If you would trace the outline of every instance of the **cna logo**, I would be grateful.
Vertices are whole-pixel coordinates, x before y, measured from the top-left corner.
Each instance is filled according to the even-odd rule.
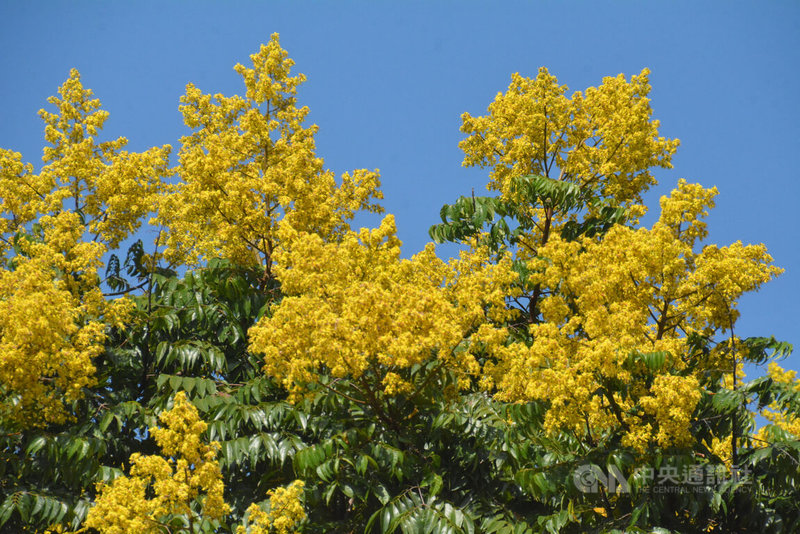
[[[605,474],[598,465],[591,464],[587,464],[577,468],[573,474],[573,480],[576,488],[585,493],[598,493],[601,484],[609,493],[630,493],[630,487],[626,479],[622,473],[617,467],[612,465]]]
[[[734,466],[729,469],[719,465],[705,464],[692,464],[679,467],[672,465],[664,465],[657,470],[648,466],[643,466],[634,470],[630,477],[626,478],[619,468],[609,464],[607,472],[595,464],[584,464],[573,471],[573,481],[576,488],[583,493],[597,493],[601,488],[610,493],[631,493],[631,480],[636,481],[636,487],[654,493],[675,493],[708,491],[723,484],[731,482],[735,484],[734,488],[753,483],[751,468]]]

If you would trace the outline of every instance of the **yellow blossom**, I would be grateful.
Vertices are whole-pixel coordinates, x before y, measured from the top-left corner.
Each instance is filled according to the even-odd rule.
[[[701,396],[697,379],[693,376],[685,377],[670,375],[661,375],[654,378],[654,383],[650,390],[651,395],[640,398],[640,404],[647,414],[651,414],[658,423],[658,431],[654,437],[660,446],[667,447],[672,445],[681,446],[691,445],[692,439],[689,430],[690,419]]]
[[[247,511],[247,526],[237,526],[237,534],[290,534],[298,531],[298,526],[305,519],[306,514],[301,500],[304,486],[303,481],[297,480],[285,488],[281,487],[268,492],[269,500],[269,510],[265,511],[255,503],[250,505]]]
[[[460,145],[465,154],[464,165],[491,168],[489,187],[514,200],[511,178],[531,174],[538,174],[574,183],[624,205],[641,199],[641,192],[656,182],[649,169],[654,166],[671,167],[671,158],[678,146],[678,141],[665,139],[658,134],[659,121],[653,119],[648,96],[650,89],[647,68],[627,81],[623,75],[605,78],[600,86],[566,96],[567,89],[543,67],[534,80],[515,73],[506,93],[499,93],[490,105],[486,116],[474,117],[467,113],[462,116],[462,131],[469,135]]]
[[[166,257],[174,261],[195,264],[204,258],[224,257],[242,265],[262,267],[267,278],[272,277],[273,257],[278,246],[277,227],[279,220],[300,231],[315,232],[330,238],[347,229],[346,221],[359,209],[381,211],[371,200],[380,197],[378,171],[359,170],[343,174],[337,182],[333,173],[323,168],[323,160],[315,155],[316,125],[305,126],[308,107],[297,107],[296,90],[306,79],[302,74],[291,76],[293,62],[279,44],[278,35],[274,34],[269,43],[251,56],[252,68],[236,65],[235,70],[242,76],[246,91],[244,97],[205,94],[192,84],[188,85],[180,108],[186,125],[196,131],[181,140],[178,173],[181,180],[168,188],[161,198],[157,222],[168,228]]]
[[[696,251],[695,242],[705,236],[703,217],[717,192],[680,181],[675,192],[661,200],[662,216],[650,229],[615,225],[604,236],[568,241],[554,235],[539,251],[539,258],[531,261],[534,280],[548,296],[541,301],[542,322],[530,325],[531,345],[516,344],[496,352],[496,362],[484,370],[490,373],[499,398],[512,401],[538,399],[551,403],[544,425],[551,430],[569,429],[582,435],[620,427],[629,429],[626,443],[642,448],[646,443],[687,444],[689,419],[699,399],[699,384],[694,376],[679,376],[687,366],[689,332],[709,336],[730,330],[737,319],[736,302],[743,293],[754,290],[780,273],[763,245],[708,246]],[[726,344],[720,345],[694,367],[698,374],[721,367]],[[662,352],[664,359],[662,367],[650,370],[636,355]],[[631,384],[625,397],[614,396],[612,383]]]
[[[478,375],[480,367],[470,351],[454,351],[474,330],[487,322],[490,315],[501,317],[505,312],[504,298],[509,284],[515,277],[507,258],[492,266],[487,251],[477,249],[447,263],[437,258],[431,244],[410,260],[402,260],[393,217],[388,215],[377,229],[346,233],[339,242],[326,242],[316,233],[298,233],[286,241],[288,247],[279,251],[277,273],[286,297],[249,331],[251,350],[264,356],[266,373],[279,379],[293,394],[299,394],[326,368],[333,376],[364,380],[368,370],[376,373],[384,393],[393,395],[410,391],[411,384],[401,377],[409,368],[436,358],[466,376]],[[485,326],[480,335],[482,342],[500,342],[500,338],[490,336]]]
[[[200,519],[219,520],[229,513],[230,508],[223,499],[224,486],[219,465],[215,458],[220,446],[215,442],[206,445],[201,438],[208,425],[199,418],[197,410],[187,399],[183,391],[175,395],[173,408],[161,414],[158,419],[166,426],[149,429],[164,456],[132,454],[130,476],[121,476],[108,485],[99,485],[99,495],[94,506],[90,510],[84,525],[105,534],[122,534],[132,532],[152,533],[163,532],[166,524],[173,516],[198,514]],[[192,503],[199,503],[198,512]]]
[[[51,144],[45,148],[41,172],[34,174],[32,165],[23,163],[21,154],[0,149],[0,312],[0,415],[7,424],[30,426],[64,422],[69,416],[65,405],[82,397],[82,388],[94,385],[94,358],[102,352],[106,326],[123,324],[133,305],[126,299],[105,301],[101,292],[97,272],[104,254],[138,229],[143,216],[153,209],[155,195],[166,172],[168,146],[138,154],[119,151],[128,142],[123,138],[107,142],[95,141],[108,116],[90,90],[83,87],[79,74],[74,68],[56,95],[48,100],[56,111],[39,111],[45,123],[45,138]]]
[[[167,160],[171,146],[155,147],[143,153],[131,153],[121,150],[129,142],[124,138],[103,142],[95,141],[109,114],[100,108],[100,100],[93,97],[92,91],[83,87],[77,70],[72,68],[69,79],[59,88],[59,95],[51,97],[47,101],[57,109],[54,113],[43,109],[39,113],[45,123],[45,137],[51,146],[45,148],[43,159],[45,164],[36,180],[51,186],[52,190],[42,191],[44,212],[55,213],[68,209],[80,214],[85,229],[110,248],[115,248],[120,242],[139,228],[143,217],[152,210],[162,179],[168,175]]]
[[[780,407],[777,402],[773,402],[766,408],[760,414],[772,424],[786,431],[800,440],[800,417],[790,414],[785,413]],[[769,362],[768,367],[767,374],[772,380],[778,384],[782,384],[795,392],[800,392],[800,380],[797,380],[796,371],[792,370],[784,370],[777,362]],[[757,444],[763,445],[769,441],[766,430],[763,426],[756,435],[759,441]]]

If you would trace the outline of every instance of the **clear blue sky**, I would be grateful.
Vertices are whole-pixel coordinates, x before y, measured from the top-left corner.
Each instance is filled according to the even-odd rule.
[[[460,113],[482,114],[497,92],[505,90],[514,71],[533,77],[543,64],[573,91],[600,83],[602,77],[651,68],[652,104],[664,135],[682,139],[673,170],[657,172],[661,184],[646,197],[651,206],[682,177],[721,189],[710,223],[711,241],[724,245],[736,240],[765,243],[786,274],[741,302],[740,336],[770,335],[799,344],[797,302],[800,295],[800,261],[797,205],[800,200],[800,169],[795,161],[800,151],[800,1],[540,2],[203,2],[49,2],[0,0],[0,146],[22,152],[26,160],[38,165],[43,141],[42,124],[35,114],[75,66],[111,114],[105,134],[128,137],[134,151],[176,141],[184,133],[177,100],[190,80],[206,92],[242,93],[241,83],[231,66],[247,59],[275,31],[308,80],[299,98],[311,108],[311,121],[319,125],[318,148],[328,167],[338,172],[356,168],[381,168],[386,210],[395,214],[407,255],[421,248],[442,204],[485,186],[485,171],[460,167]],[[799,368],[797,354],[787,366]]]

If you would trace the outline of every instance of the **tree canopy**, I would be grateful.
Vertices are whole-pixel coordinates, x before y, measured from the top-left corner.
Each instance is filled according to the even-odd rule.
[[[317,154],[308,108],[299,105],[296,92],[304,80],[274,34],[246,66],[236,65],[245,96],[208,95],[189,83],[179,106],[189,133],[180,139],[176,159],[170,145],[127,153],[125,138],[100,141],[108,114],[74,69],[40,116],[45,124],[43,166],[37,170],[12,150],[0,149],[0,528],[13,532],[185,533],[396,532],[408,533],[647,532],[793,532],[800,528],[800,383],[779,365],[793,347],[771,337],[737,337],[738,300],[782,273],[762,244],[710,245],[705,221],[718,190],[679,180],[651,227],[642,226],[643,192],[656,183],[653,168],[668,168],[680,142],[660,136],[649,98],[648,72],[605,78],[600,85],[571,94],[543,67],[534,79],[515,74],[482,116],[462,115],[464,165],[488,169],[488,196],[462,196],[440,210],[442,222],[430,228],[432,241],[460,244],[458,258],[440,258],[433,243],[404,260],[393,215],[386,215],[375,229],[350,227],[358,211],[382,213],[379,171],[359,169],[336,176]],[[746,381],[744,364],[762,366],[764,373]],[[151,245],[137,239],[145,226],[158,236]]]

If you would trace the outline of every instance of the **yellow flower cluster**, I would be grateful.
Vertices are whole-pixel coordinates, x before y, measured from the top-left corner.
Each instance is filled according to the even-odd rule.
[[[162,178],[168,174],[167,163],[170,147],[153,148],[143,153],[130,153],[119,150],[127,144],[125,137],[107,142],[96,142],[95,138],[108,118],[108,113],[100,108],[100,101],[93,97],[92,91],[83,87],[78,71],[73,69],[65,83],[59,89],[59,96],[49,97],[48,102],[57,108],[55,113],[41,109],[39,113],[45,123],[45,138],[52,146],[45,147],[41,172],[35,175],[31,164],[22,164],[22,155],[0,148],[0,196],[3,200],[0,210],[0,237],[6,250],[15,232],[26,232],[26,225],[43,215],[56,216],[64,211],[80,214],[80,225],[98,241],[112,248],[140,227],[142,217],[152,211]]]
[[[105,300],[97,284],[96,272],[104,249],[101,244],[80,242],[83,227],[76,213],[62,212],[55,216],[44,216],[39,219],[42,230],[41,236],[22,238],[19,243],[20,254],[13,258],[9,269],[0,269],[0,382],[3,392],[0,416],[5,423],[30,427],[43,425],[48,422],[63,423],[69,416],[65,405],[82,397],[82,388],[95,384],[92,360],[103,351],[106,325],[119,325],[129,314],[133,304],[127,299]]]
[[[83,87],[78,71],[73,69],[68,80],[59,89],[59,96],[49,97],[48,102],[57,108],[56,114],[42,109],[39,113],[45,123],[45,137],[52,146],[45,148],[43,159],[45,164],[37,180],[56,188],[52,191],[38,191],[44,195],[44,211],[55,214],[67,208],[80,214],[87,231],[112,249],[139,228],[143,217],[153,210],[162,179],[168,175],[168,158],[171,146],[154,147],[143,153],[131,153],[119,150],[128,144],[126,138],[97,143],[95,139],[108,117],[108,113],[100,108],[100,101],[93,97],[92,91]]]
[[[732,462],[733,460],[732,438],[731,433],[727,435],[718,437],[713,437],[710,444],[706,441],[703,442],[711,453],[722,461],[729,471],[733,466]]]
[[[600,86],[566,96],[567,86],[561,85],[545,68],[541,68],[535,80],[514,74],[506,93],[499,93],[490,105],[486,116],[474,117],[467,113],[462,116],[462,131],[469,135],[460,145],[465,154],[464,166],[491,167],[489,187],[507,196],[512,194],[510,184],[512,178],[528,174],[538,174],[578,184],[583,189],[592,190],[607,198],[612,196],[620,205],[640,200],[640,193],[656,182],[649,170],[652,166],[671,167],[671,159],[679,142],[658,136],[659,121],[653,119],[648,96],[650,89],[647,69],[627,81],[623,75],[605,78]]]
[[[693,376],[684,377],[672,375],[660,375],[655,377],[654,382],[650,390],[650,395],[644,396],[638,401],[648,415],[652,415],[657,422],[659,427],[655,437],[659,445],[666,447],[673,445],[680,446],[686,446],[691,444],[692,438],[689,432],[689,425],[692,414],[701,396],[698,379]],[[638,429],[634,427],[629,434],[635,434]],[[633,437],[633,441],[640,441]]]
[[[337,235],[347,228],[345,221],[360,209],[381,211],[371,200],[380,197],[378,171],[361,170],[344,174],[338,183],[333,173],[323,168],[323,159],[316,157],[314,136],[318,126],[303,126],[309,110],[297,105],[296,93],[305,76],[289,74],[294,63],[280,45],[275,33],[268,44],[262,46],[260,52],[251,56],[253,68],[236,65],[235,69],[243,78],[246,90],[245,97],[204,94],[192,84],[188,84],[181,106],[185,124],[196,132],[181,139],[179,174],[182,181],[168,187],[161,200],[157,221],[168,228],[166,257],[174,261],[195,264],[202,259],[221,256],[243,265],[260,266],[270,277],[277,241],[277,224],[281,220],[299,230],[314,232],[327,237]]]
[[[303,492],[304,484],[301,480],[296,480],[286,488],[281,487],[268,492],[269,498],[269,510],[265,511],[255,503],[251,504],[247,511],[247,526],[237,526],[237,534],[291,534],[297,531],[298,524],[307,517],[301,499]]]
[[[130,476],[121,476],[108,485],[98,485],[99,495],[85,522],[86,527],[96,529],[102,534],[155,533],[164,532],[168,523],[177,516],[184,516],[185,521],[219,520],[231,511],[223,498],[224,487],[219,464],[215,459],[219,448],[218,443],[204,444],[200,438],[208,426],[199,417],[197,410],[186,398],[185,393],[180,392],[175,395],[173,408],[158,417],[165,427],[149,429],[164,456],[132,454]]]
[[[780,365],[775,362],[770,362],[768,365],[768,375],[774,382],[789,385],[791,385],[794,391],[800,391],[800,380],[798,380],[796,371],[792,370],[784,370]]]
[[[106,326],[121,323],[133,305],[127,300],[105,301],[98,286],[97,270],[103,254],[139,228],[143,216],[152,210],[162,177],[167,174],[168,146],[136,154],[119,151],[128,141],[123,138],[108,142],[94,141],[108,116],[90,90],[84,88],[75,69],[50,102],[57,111],[39,111],[45,123],[45,138],[52,145],[44,149],[43,167],[38,175],[16,152],[0,150],[0,296],[0,389],[2,397],[2,418],[10,423],[28,425],[63,422],[68,416],[64,405],[81,397],[81,389],[94,383],[92,359],[102,351]]]
[[[800,440],[800,418],[783,413],[777,403],[772,403],[769,407],[761,412],[761,415],[773,424],[788,432]],[[800,392],[800,380],[797,380],[796,371],[790,370],[784,370],[780,365],[775,362],[771,362],[768,366],[768,375],[774,382],[787,385],[796,392]],[[756,436],[764,442],[768,441],[763,427]]]
[[[555,236],[539,250],[540,259],[531,262],[535,279],[546,296],[540,305],[543,322],[531,325],[532,344],[507,347],[496,353],[497,361],[484,369],[492,378],[501,399],[516,401],[530,399],[548,400],[552,404],[545,423],[552,430],[569,429],[581,435],[622,427],[629,429],[628,443],[641,448],[648,442],[686,444],[689,418],[699,399],[697,380],[691,376],[674,376],[685,370],[689,351],[687,338],[692,332],[710,336],[730,329],[737,318],[736,301],[745,292],[754,290],[781,272],[772,262],[763,245],[708,246],[697,252],[692,245],[706,234],[702,218],[717,192],[681,181],[671,196],[662,198],[662,217],[649,229],[616,225],[603,238],[584,238],[570,243]],[[654,371],[631,356],[663,351],[666,355],[662,369]],[[722,367],[722,344],[699,366],[700,372]],[[614,392],[614,383],[629,384],[626,397]]]
[[[98,294],[91,295],[84,301],[70,290],[66,282],[54,278],[53,270],[60,265],[58,254],[20,261],[14,271],[0,270],[0,381],[3,391],[0,418],[6,424],[13,423],[25,426],[38,426],[48,422],[62,423],[68,416],[63,403],[76,400],[82,396],[81,389],[94,384],[94,369],[92,359],[102,352],[105,338],[105,324],[91,318],[99,316]]]
[[[509,283],[516,278],[507,258],[492,266],[487,251],[479,249],[462,253],[460,258],[447,263],[437,258],[431,244],[410,260],[402,260],[393,217],[387,216],[378,229],[347,232],[338,243],[325,242],[318,234],[287,231],[282,233],[287,247],[278,254],[278,275],[285,297],[269,314],[250,330],[251,351],[264,355],[266,373],[281,380],[291,392],[298,394],[326,368],[333,377],[349,377],[360,381],[369,372],[380,381],[383,392],[390,395],[409,392],[412,386],[401,375],[412,366],[437,358],[466,377],[480,373],[479,365],[470,350],[458,351],[453,350],[472,334],[483,342],[490,338],[486,317],[502,318],[505,313],[504,299]]]
[[[22,163],[22,154],[0,148],[0,197],[2,201],[0,205],[0,265],[4,265],[6,261],[6,256],[12,244],[12,238],[15,233],[25,228],[27,224],[34,220],[42,210],[42,202],[52,188],[46,177],[33,174],[33,165]]]

